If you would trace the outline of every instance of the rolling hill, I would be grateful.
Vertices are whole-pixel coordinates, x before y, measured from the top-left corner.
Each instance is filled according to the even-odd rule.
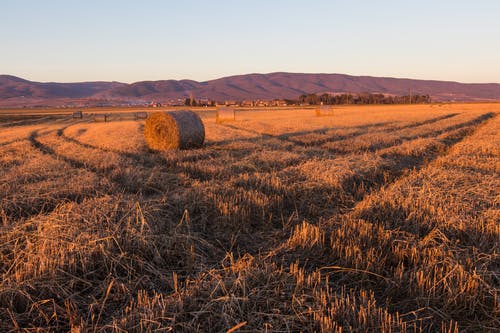
[[[215,100],[273,99],[296,98],[301,94],[314,93],[362,93],[366,92],[396,95],[419,94],[427,94],[437,101],[471,101],[500,100],[500,83],[479,83],[475,84],[446,81],[423,80],[362,76],[353,76],[342,74],[310,74],[277,72],[268,74],[249,74],[226,77],[203,82],[188,80],[173,80],[143,81],[130,84],[117,82],[81,82],[77,83],[35,82],[9,75],[0,75],[0,106],[6,107],[42,105],[62,105],[77,100],[81,103],[88,100],[101,103],[105,102],[119,104],[141,103],[151,101],[165,101],[185,98],[190,96]]]

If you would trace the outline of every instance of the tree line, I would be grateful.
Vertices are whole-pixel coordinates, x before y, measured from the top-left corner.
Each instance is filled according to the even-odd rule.
[[[398,96],[386,95],[379,93],[362,93],[354,94],[350,93],[338,94],[330,94],[326,93],[318,95],[314,93],[303,94],[298,97],[298,99],[287,99],[283,100],[288,105],[333,105],[354,104],[358,105],[369,104],[420,104],[431,103],[431,97],[428,95],[415,94]],[[185,98],[184,105],[189,106],[215,106],[218,104],[224,104],[224,102],[217,102],[213,100],[197,100],[193,97]],[[280,101],[278,100],[269,101],[272,106],[274,101]],[[257,101],[250,101],[252,106]],[[243,102],[237,102],[238,105],[243,105]]]
[[[376,94],[368,93],[352,94],[348,93],[331,95],[326,93],[319,95],[313,93],[311,94],[303,94],[299,96],[298,100],[287,100],[287,103],[291,104],[328,105],[353,104],[419,104],[430,103],[431,99],[429,95],[423,95],[417,94],[413,95],[393,96],[378,93]]]

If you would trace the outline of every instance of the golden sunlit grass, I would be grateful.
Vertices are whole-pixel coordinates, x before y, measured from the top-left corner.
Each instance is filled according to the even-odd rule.
[[[199,112],[206,130],[206,144],[200,149],[151,153],[143,140],[144,121],[127,120],[96,124],[89,118],[64,117],[0,124],[0,331],[122,331],[341,332],[371,331],[392,332],[480,332],[495,331],[500,325],[500,221],[499,194],[500,150],[498,104],[369,106],[336,108],[333,117],[316,117],[314,109],[271,111],[237,111],[236,121],[216,124],[214,111]]]

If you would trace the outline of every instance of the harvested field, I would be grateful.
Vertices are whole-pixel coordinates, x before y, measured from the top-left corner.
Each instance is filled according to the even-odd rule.
[[[292,109],[276,111],[238,111],[237,121],[216,123],[213,111],[199,111],[206,132],[204,148],[150,153],[144,139],[144,120],[125,120],[95,123],[92,118],[74,119],[70,117],[38,118],[25,122],[1,120],[0,129],[0,331],[100,331],[251,332],[255,331],[276,332],[494,332],[500,325],[500,137],[500,104],[454,104],[442,105],[336,107],[334,117],[316,117],[314,109]]]

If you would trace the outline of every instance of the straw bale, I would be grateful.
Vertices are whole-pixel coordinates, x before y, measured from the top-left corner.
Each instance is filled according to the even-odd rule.
[[[334,110],[332,106],[330,105],[323,105],[318,108],[316,108],[316,116],[320,117],[321,116],[333,116],[334,114]]]
[[[107,122],[109,119],[109,115],[105,114],[95,114],[94,117],[94,121],[97,122]]]
[[[194,112],[186,110],[177,111],[157,112],[150,114],[146,120],[144,127],[144,134],[146,142],[151,149],[156,150],[179,149],[199,148],[203,145],[205,137],[205,129],[200,117]]]
[[[235,121],[235,112],[234,108],[230,107],[218,107],[216,111],[216,122],[218,123],[230,121]]]

